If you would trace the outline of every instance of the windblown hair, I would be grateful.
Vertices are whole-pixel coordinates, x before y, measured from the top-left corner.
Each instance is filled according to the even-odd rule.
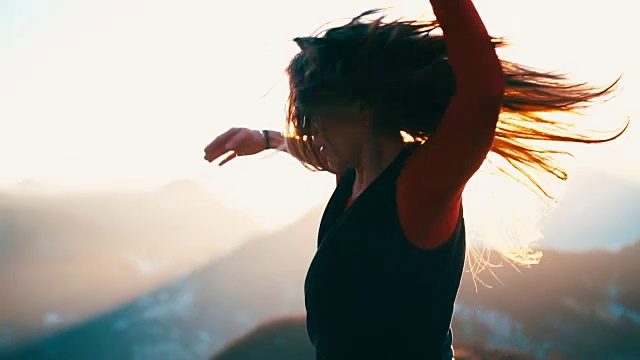
[[[337,101],[361,101],[373,110],[371,125],[376,132],[391,134],[407,133],[416,141],[428,141],[429,136],[435,132],[455,91],[455,74],[447,59],[447,46],[436,21],[399,20],[395,21],[384,21],[384,17],[366,20],[368,16],[379,12],[372,10],[362,14],[343,26],[332,28],[319,35],[294,39],[301,50],[292,60],[287,68],[290,90],[287,107],[287,145],[291,153],[312,169],[323,170],[310,133],[314,106],[329,105]],[[559,112],[578,114],[597,100],[603,100],[615,92],[619,78],[610,85],[600,88],[584,83],[571,83],[566,75],[538,70],[501,59],[506,85],[502,107],[491,152],[503,159],[502,164],[492,163],[498,170],[527,185],[542,197],[553,198],[536,178],[535,173],[547,173],[562,181],[567,180],[567,172],[558,166],[555,155],[568,153],[554,149],[551,145],[559,143],[601,143],[615,139],[625,131],[628,125],[608,136],[593,136],[570,122],[549,115]],[[503,39],[493,37],[491,41],[495,47],[508,45]]]

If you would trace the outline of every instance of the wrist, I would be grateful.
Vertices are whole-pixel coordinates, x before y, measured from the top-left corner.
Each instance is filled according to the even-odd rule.
[[[262,133],[264,140],[264,150],[268,150],[272,148],[271,142],[271,138],[270,131],[268,130],[261,130],[260,132]]]
[[[287,152],[286,147],[285,138],[283,133],[277,131],[271,130],[258,130],[261,134],[265,141],[265,150],[270,149]],[[268,145],[267,142],[267,135],[268,137]]]

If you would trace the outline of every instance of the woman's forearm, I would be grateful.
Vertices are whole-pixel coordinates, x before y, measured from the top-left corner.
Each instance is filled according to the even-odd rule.
[[[472,0],[430,0],[434,12],[442,28],[448,51],[448,59],[451,64],[456,75],[457,87],[458,91],[467,91],[492,96],[494,92],[501,94],[504,88],[504,79],[500,60],[497,56],[489,35],[474,5]]]

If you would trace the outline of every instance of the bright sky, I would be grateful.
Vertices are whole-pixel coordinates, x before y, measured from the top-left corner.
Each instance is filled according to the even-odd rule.
[[[327,200],[334,184],[332,176],[311,173],[287,156],[267,154],[251,159],[235,160],[221,169],[202,161],[202,148],[218,134],[231,126],[282,129],[286,91],[283,69],[296,50],[291,38],[308,34],[327,21],[353,16],[368,8],[391,5],[393,1],[355,1],[294,2],[282,0],[250,3],[228,2],[223,6],[207,0],[162,1],[156,0],[0,0],[0,188],[29,179],[74,191],[138,189],[151,189],[181,178],[194,178],[220,199],[253,214],[272,227],[291,221],[307,210]],[[518,61],[572,73],[579,79],[604,83],[625,72],[624,91],[614,102],[602,107],[597,116],[609,116],[613,128],[628,115],[640,115],[640,58],[630,44],[637,44],[634,1],[614,0],[593,2],[573,0],[477,0],[477,4],[493,34],[507,36],[515,45],[504,53]],[[581,150],[581,164],[640,182],[639,142],[640,126],[633,123],[629,132],[618,143]],[[402,1],[396,12],[410,16],[427,10],[428,1]]]

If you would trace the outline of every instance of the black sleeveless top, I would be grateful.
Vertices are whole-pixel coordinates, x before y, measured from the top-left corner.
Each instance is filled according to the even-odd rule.
[[[356,359],[453,359],[450,324],[465,260],[465,233],[462,211],[453,235],[444,244],[433,250],[423,250],[412,244],[405,236],[399,221],[396,202],[396,182],[404,162],[413,147],[407,147],[397,157],[355,201],[345,210],[355,179],[355,171],[348,171],[340,180],[323,214],[318,235],[318,248],[309,268],[305,282],[305,298],[308,334],[315,347],[317,360]]]

